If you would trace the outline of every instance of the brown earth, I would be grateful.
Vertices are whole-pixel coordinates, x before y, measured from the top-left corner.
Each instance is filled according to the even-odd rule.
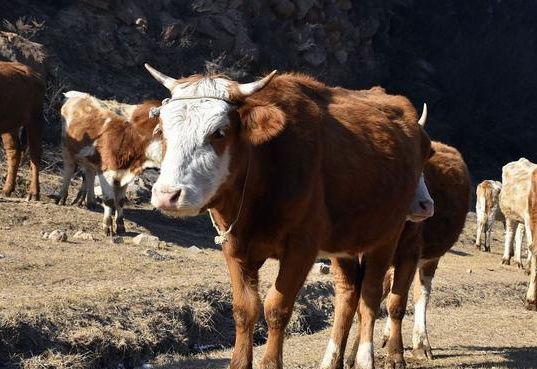
[[[184,220],[168,219],[146,206],[132,205],[125,211],[128,234],[116,244],[101,234],[101,214],[72,206],[60,207],[46,199],[38,203],[29,203],[17,197],[0,200],[0,367],[49,368],[116,368],[120,364],[129,369],[151,361],[154,367],[163,369],[224,368],[228,366],[233,335],[229,285],[226,268],[219,250],[213,247],[212,238],[214,234],[206,217]],[[470,215],[463,235],[452,251],[442,260],[435,280],[429,319],[429,332],[436,359],[427,363],[410,363],[410,368],[537,368],[537,313],[524,310],[523,305],[528,277],[514,267],[500,265],[503,236],[499,224],[495,229],[491,254],[479,253],[473,246],[475,218]],[[285,362],[287,368],[316,368],[323,354],[333,307],[331,278],[313,271],[301,293],[289,331],[291,337],[286,345]],[[44,197],[58,186],[59,178],[52,154],[45,157],[45,162],[52,162],[42,177]],[[156,247],[132,244],[132,237],[142,232],[158,236],[161,241]],[[266,291],[277,271],[277,262],[271,261],[262,270],[262,294]],[[67,242],[44,241],[40,233],[63,229],[69,237]],[[89,231],[96,241],[79,241],[72,238],[77,230]],[[411,344],[411,315],[403,327],[406,345]],[[262,344],[267,333],[261,320],[256,333],[256,342]],[[24,194],[26,170],[22,170],[19,193]],[[382,318],[378,325],[377,340],[384,322]],[[263,352],[263,346],[256,348],[256,358]],[[188,249],[192,245],[199,246],[199,251]],[[378,350],[380,361],[384,351]]]

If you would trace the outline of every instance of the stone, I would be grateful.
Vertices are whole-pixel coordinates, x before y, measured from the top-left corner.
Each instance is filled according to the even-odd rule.
[[[123,244],[124,242],[124,238],[120,236],[114,236],[110,238],[110,242],[113,244]]]
[[[136,245],[145,246],[158,247],[160,242],[159,238],[158,237],[142,233],[133,238],[132,242]]]
[[[161,254],[154,250],[149,249],[147,250],[146,250],[145,254],[150,257],[157,261],[163,261],[169,259],[169,257]]]
[[[67,234],[64,231],[60,230],[55,230],[48,234],[48,239],[51,240],[59,242],[66,242],[68,237],[67,238]]]
[[[82,231],[83,230],[79,230],[73,235],[73,239],[77,240],[88,241],[95,241],[95,239],[91,233]]]
[[[1,254],[0,255],[0,259],[6,258],[5,257],[5,255]]]
[[[194,246],[189,247],[188,250],[189,251],[195,253],[201,253],[202,251],[201,249],[196,246],[192,245]]]
[[[469,274],[472,274],[473,272],[473,270],[471,269],[467,269],[467,271],[465,271]]]

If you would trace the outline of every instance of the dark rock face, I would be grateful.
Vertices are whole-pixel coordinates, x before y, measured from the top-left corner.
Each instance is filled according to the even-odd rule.
[[[424,101],[429,104],[430,112],[427,128],[433,138],[444,141],[460,149],[469,163],[475,181],[485,178],[499,178],[502,165],[521,156],[535,161],[537,130],[533,128],[531,112],[536,108],[537,74],[533,72],[537,61],[537,24],[532,19],[537,10],[537,3],[529,1],[453,0],[434,2],[422,0],[194,0],[77,0],[19,0],[0,3],[0,14],[13,25],[23,16],[26,23],[45,23],[38,32],[2,27],[19,37],[17,42],[7,42],[5,37],[0,37],[0,59],[24,58],[24,50],[38,50],[48,57],[41,64],[47,67],[52,105],[62,102],[55,90],[75,89],[90,92],[100,97],[135,102],[147,97],[162,98],[168,94],[143,69],[143,63],[148,62],[164,72],[176,76],[208,71],[224,72],[234,79],[245,81],[273,69],[298,71],[311,74],[329,84],[358,89],[380,84],[390,92],[408,95],[419,109]],[[59,122],[49,119],[48,141],[59,143]]]

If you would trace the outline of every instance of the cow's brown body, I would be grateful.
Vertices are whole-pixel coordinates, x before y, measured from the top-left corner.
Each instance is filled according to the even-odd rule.
[[[45,91],[45,85],[40,76],[29,67],[17,62],[0,62],[0,131],[7,159],[8,168],[6,180],[3,189],[4,195],[9,196],[15,188],[16,176],[21,158],[22,144],[19,138],[19,130],[23,129],[29,147],[31,171],[31,181],[27,198],[39,200],[39,165],[41,153],[42,120],[43,102]]]
[[[157,156],[160,156],[160,139],[156,140],[153,133],[158,122],[157,118],[149,118],[149,109],[160,105],[159,101],[147,101],[139,105],[130,105],[100,100],[85,93],[69,92],[61,111],[64,122],[63,147],[64,161],[64,182],[57,200],[59,204],[65,204],[70,181],[74,173],[77,162],[83,167],[85,174],[84,182],[75,202],[84,203],[89,207],[94,206],[94,177],[98,174],[103,196],[103,201],[105,208],[104,229],[107,234],[113,234],[111,212],[115,207],[116,232],[120,233],[124,232],[122,209],[125,199],[125,193],[128,183],[144,169],[149,166],[158,166],[158,159],[148,153],[148,147],[153,142],[157,142]]]

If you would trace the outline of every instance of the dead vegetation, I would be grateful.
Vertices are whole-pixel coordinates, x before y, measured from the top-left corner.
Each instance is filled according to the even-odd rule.
[[[164,368],[227,368],[234,332],[228,276],[221,252],[212,245],[213,232],[207,219],[201,217],[190,220],[169,219],[144,206],[132,206],[126,212],[127,228],[132,231],[117,244],[100,234],[100,214],[76,207],[60,207],[48,202],[32,203],[16,198],[0,200],[0,367],[45,368],[115,368],[120,364],[127,368],[134,368],[152,360],[154,366]],[[491,367],[473,366],[475,355],[490,355],[489,347],[496,347],[495,357],[537,338],[528,327],[537,323],[537,316],[523,310],[524,293],[527,287],[527,275],[514,268],[499,265],[502,238],[500,227],[495,230],[492,254],[482,254],[473,248],[474,219],[470,217],[465,231],[456,247],[441,264],[433,293],[430,328],[434,346],[448,350],[450,357],[439,356],[433,367]],[[286,349],[288,368],[316,368],[326,344],[333,306],[331,276],[313,271],[300,295],[288,331],[292,337]],[[267,290],[277,271],[277,262],[269,262],[261,271],[261,292]],[[56,168],[43,173],[44,194],[51,193],[59,183]],[[132,240],[139,232],[158,236],[161,242],[153,246],[135,245]],[[64,230],[68,236],[67,242],[43,241],[41,234],[55,229]],[[261,318],[255,333],[255,342],[262,345],[266,336],[266,328]],[[93,239],[73,239],[74,234],[81,230],[91,234]],[[511,343],[506,326],[516,330],[518,337]],[[48,166],[54,168],[54,154],[44,155]],[[481,337],[484,354],[478,353],[475,337]],[[406,323],[406,344],[410,344],[410,318]],[[530,368],[530,366],[504,366],[499,358],[497,368]],[[26,186],[22,180],[17,191],[24,193]],[[21,170],[21,178],[26,178],[26,170]],[[527,358],[519,352],[523,364]],[[411,368],[421,368],[420,364],[412,364]]]

